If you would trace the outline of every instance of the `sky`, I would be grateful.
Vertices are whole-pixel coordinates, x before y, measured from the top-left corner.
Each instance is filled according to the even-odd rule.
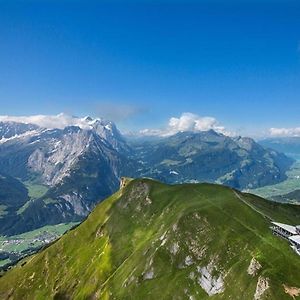
[[[250,136],[269,135],[291,135],[300,130],[300,1],[279,0],[225,1],[88,1],[30,1],[0,0],[0,115],[20,116],[42,114],[56,115],[62,113],[79,116],[103,117],[114,121],[124,131],[161,132],[168,128],[202,128],[206,126]]]

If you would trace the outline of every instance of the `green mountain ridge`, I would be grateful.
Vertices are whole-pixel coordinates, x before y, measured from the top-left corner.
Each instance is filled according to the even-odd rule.
[[[124,187],[98,205],[83,223],[63,236],[59,240],[40,252],[22,261],[0,279],[0,299],[209,299],[294,299],[300,295],[300,258],[291,248],[288,242],[273,235],[270,229],[270,219],[296,225],[300,220],[300,206],[270,202],[250,194],[244,194],[227,187],[211,184],[195,184],[167,185],[148,179],[135,179],[124,183]]]

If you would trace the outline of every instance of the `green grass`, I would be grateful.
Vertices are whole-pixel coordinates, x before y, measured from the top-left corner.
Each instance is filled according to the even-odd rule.
[[[22,214],[29,206],[32,202],[41,197],[45,195],[49,188],[49,187],[46,186],[38,183],[35,183],[35,181],[25,181],[24,184],[26,187],[28,191],[28,195],[30,199],[21,207],[18,209],[17,214]]]
[[[30,198],[36,199],[42,197],[48,190],[50,188],[44,185],[35,183],[31,181],[25,181],[24,184],[28,190],[28,194]]]
[[[278,195],[284,195],[297,189],[300,189],[300,160],[299,160],[294,163],[294,164],[288,172],[287,170],[287,179],[280,183],[273,185],[266,186],[259,188],[251,190],[246,190],[248,191],[259,196],[269,199],[273,199],[271,198]]]
[[[43,201],[45,204],[56,203],[57,203],[57,200],[50,198],[47,198],[43,199]]]
[[[253,299],[258,277],[262,276],[269,279],[270,286],[265,295],[266,299],[292,299],[284,292],[283,284],[300,288],[300,257],[294,253],[286,241],[272,235],[269,218],[296,224],[300,218],[300,207],[291,205],[280,205],[272,206],[270,202],[248,194],[237,194],[229,188],[210,184],[187,184],[170,186],[146,179],[132,181],[123,189],[98,205],[85,222],[69,232],[48,248],[33,256],[25,259],[0,279],[0,299],[179,299],[211,299],[196,280],[199,275],[197,268],[213,265],[212,275],[224,277],[225,292],[211,297],[213,299]],[[247,269],[253,256],[263,265],[257,275],[253,277],[247,274]],[[184,263],[188,254],[194,262],[189,266]],[[153,271],[153,278],[147,280],[145,276]],[[174,245],[178,245],[177,251],[173,251]],[[192,279],[193,272],[196,277]]]

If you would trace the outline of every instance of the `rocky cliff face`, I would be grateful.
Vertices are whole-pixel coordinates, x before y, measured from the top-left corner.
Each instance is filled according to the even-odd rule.
[[[125,169],[130,172],[134,169],[132,161],[128,158],[130,149],[115,126],[110,122],[98,119],[84,118],[79,126],[70,126],[60,129],[50,129],[38,127],[34,125],[13,123],[2,124],[4,134],[0,138],[0,167],[3,172],[15,177],[31,186],[42,185],[48,189],[44,194],[33,197],[21,214],[14,214],[0,219],[1,232],[10,234],[19,232],[32,227],[55,223],[80,220],[88,214],[98,202],[112,193],[119,187],[120,176]],[[6,132],[8,127],[13,134],[9,136]],[[14,132],[13,127],[17,127]]]
[[[129,148],[119,132],[113,123],[98,119],[84,118],[85,126],[68,126],[62,129],[52,129],[42,128],[35,125],[12,122],[0,122],[0,146],[1,150],[0,157],[0,165],[4,171],[27,180],[29,173],[36,173],[41,176],[42,183],[52,186],[60,182],[65,176],[69,176],[72,168],[77,163],[79,158],[91,150],[100,154],[104,152],[103,147],[116,153],[123,152],[124,155],[128,155]]]

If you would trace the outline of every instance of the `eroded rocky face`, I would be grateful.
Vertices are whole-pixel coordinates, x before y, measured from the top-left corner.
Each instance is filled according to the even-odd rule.
[[[29,185],[44,185],[48,191],[44,194],[36,196],[24,212],[21,221],[17,211],[13,212],[6,216],[5,220],[0,218],[1,229],[10,233],[16,233],[22,230],[22,226],[28,229],[25,223],[28,218],[32,219],[30,223],[32,227],[54,223],[78,220],[87,216],[97,203],[118,189],[120,178],[125,168],[133,170],[132,164],[128,158],[130,149],[113,123],[97,119],[85,118],[79,126],[69,126],[59,129],[49,129],[30,124],[24,124],[12,122],[6,123],[0,123],[0,167],[2,171]]]

